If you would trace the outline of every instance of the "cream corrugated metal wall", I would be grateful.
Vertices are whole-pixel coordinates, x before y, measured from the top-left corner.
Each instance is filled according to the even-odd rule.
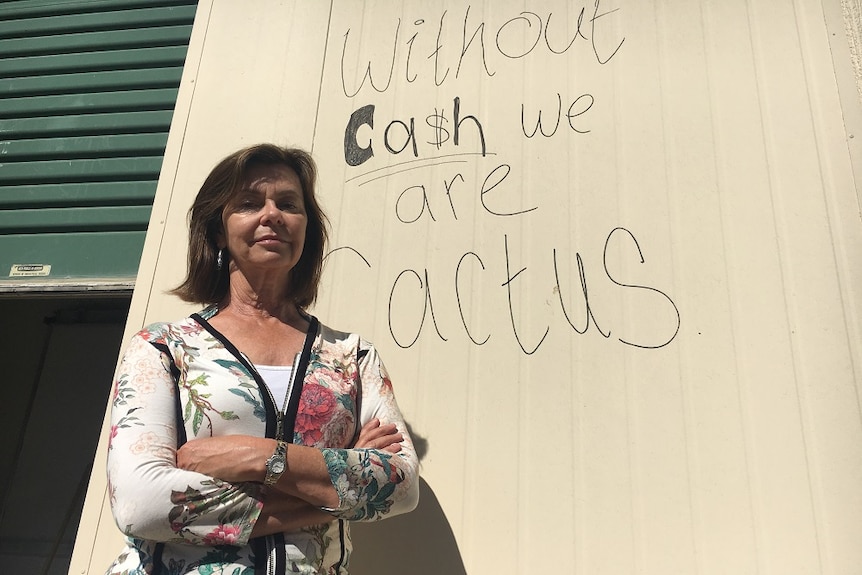
[[[200,5],[127,331],[189,311],[163,295],[182,276],[185,210],[213,162],[240,146],[263,140],[311,147],[321,166],[322,198],[333,219],[333,248],[317,313],[326,323],[364,333],[382,349],[403,409],[424,446],[422,504],[414,514],[357,530],[353,573],[576,573],[580,574],[859,573],[862,560],[862,425],[859,296],[862,238],[857,181],[859,109],[838,1],[566,2],[257,2],[252,5],[218,0]],[[93,479],[70,573],[99,573],[116,551],[118,537],[107,510],[101,473]],[[373,104],[374,123],[358,122],[351,154],[345,155],[345,131],[352,113]],[[360,163],[369,141],[375,155]],[[406,136],[412,118],[416,148]]]

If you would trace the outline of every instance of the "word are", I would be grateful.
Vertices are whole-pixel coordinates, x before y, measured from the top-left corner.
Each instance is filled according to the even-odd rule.
[[[505,201],[500,199],[506,190],[502,188],[491,194],[495,190],[504,183],[511,171],[511,166],[507,164],[500,164],[491,170],[485,178],[478,192],[479,201],[484,212],[493,216],[505,217],[522,215],[535,210],[539,207],[535,206],[525,208],[509,204],[502,206]],[[433,211],[431,197],[428,190],[424,184],[417,184],[406,188],[400,193],[395,203],[395,215],[399,222],[406,224],[412,224],[418,222],[426,214],[433,222],[437,221]],[[458,220],[458,212],[453,194],[466,181],[462,173],[456,173],[449,179],[443,179],[443,192],[454,220]],[[520,190],[514,190],[510,189],[509,199],[520,196]],[[461,183],[456,186],[459,179]]]

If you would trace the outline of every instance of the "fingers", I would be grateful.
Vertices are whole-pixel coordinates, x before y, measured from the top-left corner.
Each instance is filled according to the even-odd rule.
[[[400,439],[399,442],[393,443],[382,449],[383,450],[393,454],[401,451],[402,447],[400,443]]]
[[[356,447],[360,448],[377,449],[385,449],[394,444],[397,445],[403,440],[403,436],[394,429],[389,432],[380,435],[368,436],[359,435],[360,437],[356,443]]]
[[[384,450],[391,453],[398,453],[401,449],[400,441],[403,441],[403,437],[394,424],[381,424],[379,420],[375,418],[363,426],[361,430],[355,446],[359,448]]]
[[[361,448],[383,450],[392,453],[396,453],[401,450],[401,446],[400,442],[404,439],[400,434],[394,434],[382,437],[375,440],[365,442],[361,445],[357,442],[357,447]]]

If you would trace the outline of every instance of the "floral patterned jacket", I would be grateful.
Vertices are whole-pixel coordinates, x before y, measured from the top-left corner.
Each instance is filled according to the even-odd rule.
[[[106,573],[111,574],[221,574],[238,575],[300,573],[329,574],[346,573],[350,552],[349,520],[373,521],[412,510],[418,501],[418,461],[383,365],[373,346],[356,335],[335,331],[314,321],[307,342],[310,348],[293,431],[293,443],[321,448],[340,502],[336,509],[328,509],[334,521],[293,533],[250,539],[250,534],[262,508],[260,483],[232,483],[176,468],[176,449],[188,439],[216,435],[239,434],[275,437],[278,415],[270,393],[249,361],[206,321],[218,312],[213,306],[180,322],[150,325],[132,339],[118,370],[114,389],[108,461],[109,495],[115,521],[126,536],[126,548]],[[399,454],[369,449],[349,449],[360,426],[374,417],[395,424],[406,439]]]

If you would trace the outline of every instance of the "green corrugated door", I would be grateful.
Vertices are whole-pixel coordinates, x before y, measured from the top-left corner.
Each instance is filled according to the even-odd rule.
[[[15,285],[86,283],[133,281],[138,266],[196,8],[195,0],[21,0],[0,3],[0,290],[15,289]]]

